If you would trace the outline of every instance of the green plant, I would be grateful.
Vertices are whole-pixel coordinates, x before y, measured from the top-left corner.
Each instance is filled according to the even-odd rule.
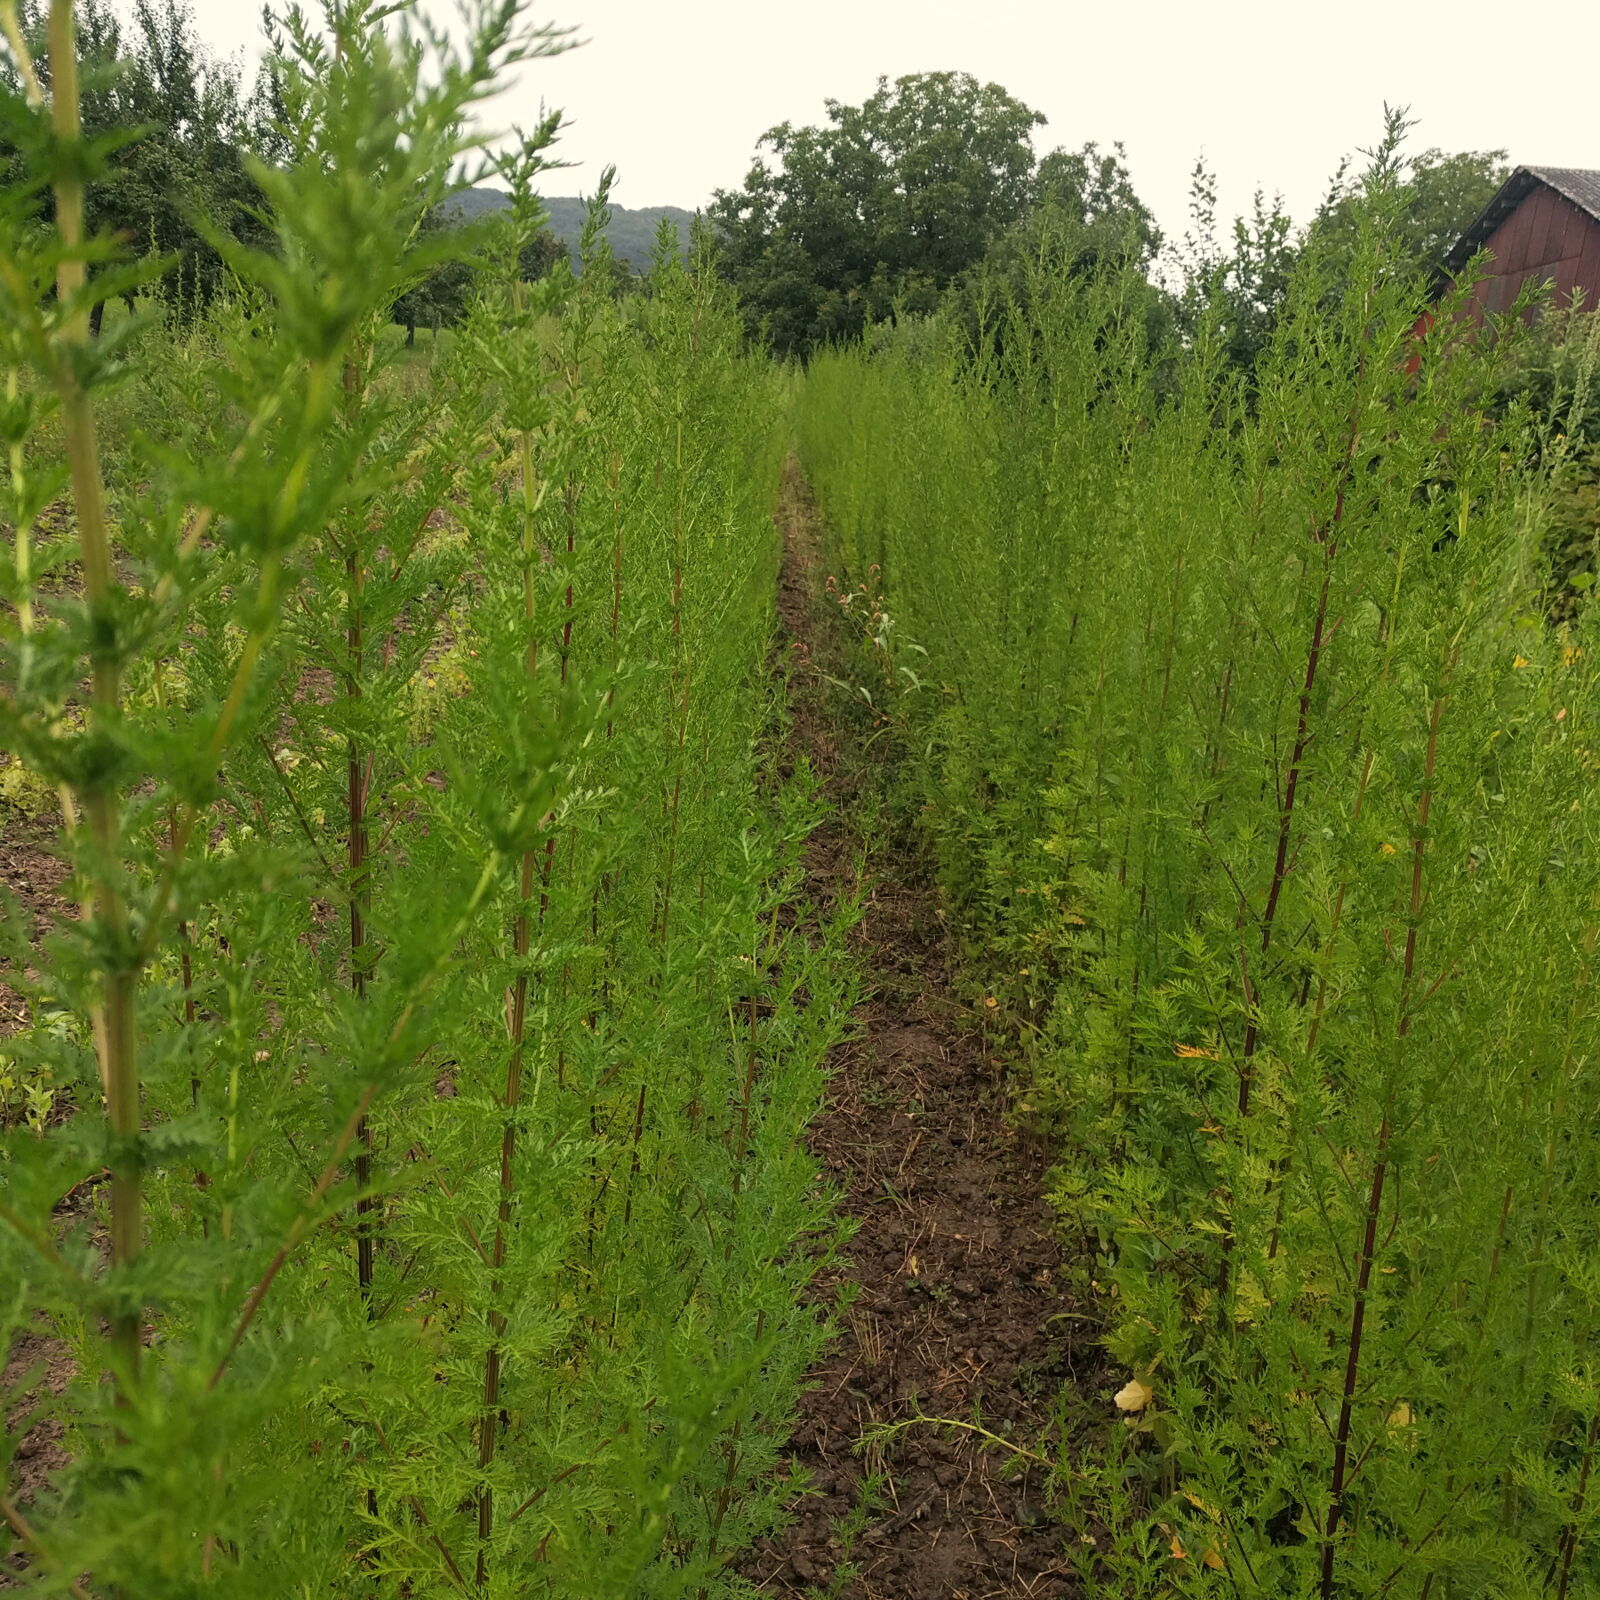
[[[879,1518],[886,1502],[886,1480],[883,1473],[868,1471],[853,1486],[853,1500],[848,1510],[834,1521],[834,1538],[839,1550],[837,1562],[826,1586],[811,1590],[815,1600],[839,1600],[845,1591],[861,1574],[854,1560],[855,1549],[863,1536]]]
[[[1040,252],[1023,289],[991,300],[992,338],[940,322],[813,359],[799,405],[802,454],[831,526],[847,589],[878,565],[888,612],[931,651],[925,674],[941,692],[912,699],[897,779],[922,817],[974,989],[1029,1063],[1028,1106],[1060,1142],[1055,1192],[1065,1228],[1097,1262],[1112,1353],[1131,1375],[1071,1496],[1110,1530],[1079,1562],[1088,1593],[1337,1597],[1591,1594],[1600,1583],[1589,1541],[1594,1313],[1591,1152],[1575,1126],[1594,1088],[1590,965],[1600,893],[1592,837],[1594,619],[1584,595],[1560,627],[1545,620],[1543,546],[1556,490],[1527,407],[1488,417],[1480,402],[1516,367],[1524,337],[1516,316],[1477,342],[1456,339],[1448,302],[1425,337],[1415,332],[1430,286],[1409,260],[1397,123],[1346,213],[1359,247],[1306,244],[1249,379],[1227,359],[1227,306],[1215,304],[1183,347],[1153,343],[1141,284],[1113,266],[1066,278]]]
[[[58,798],[50,785],[18,759],[12,756],[0,771],[0,800],[26,818],[37,818],[51,809]]]
[[[543,222],[532,189],[553,120],[494,161],[514,203],[479,231],[427,231],[421,221],[484,161],[469,116],[510,66],[558,46],[509,0],[482,4],[459,48],[371,0],[329,5],[320,27],[293,11],[274,30],[284,165],[258,167],[274,237],[261,251],[221,241],[235,283],[205,317],[158,337],[121,318],[84,337],[92,306],[159,271],[75,230],[71,185],[110,155],[70,126],[71,4],[56,0],[53,104],[25,70],[7,115],[26,132],[31,190],[0,202],[11,528],[50,529],[6,575],[4,749],[68,799],[60,844],[84,910],[34,951],[9,917],[8,974],[37,1020],[7,1044],[8,1080],[71,1092],[78,1110],[5,1131],[0,1338],[42,1329],[65,1344],[77,1375],[27,1411],[62,1425],[71,1465],[52,1483],[0,1501],[25,1579],[39,1593],[422,1593],[697,1596],[729,1592],[728,1560],[776,1517],[775,1437],[823,1331],[798,1292],[834,1235],[800,1130],[852,992],[836,931],[789,926],[815,795],[772,771],[777,712],[763,671],[771,627],[780,383],[741,353],[737,312],[706,266],[665,241],[646,293],[617,303],[602,271],[523,282],[521,252]],[[420,382],[386,331],[396,301],[443,262],[473,251],[481,292]],[[93,427],[113,382],[135,398],[116,450],[101,460]],[[66,189],[54,233],[29,221],[52,181]],[[602,193],[584,249],[601,260]],[[93,1195],[88,1215],[57,1208],[69,1192]]]

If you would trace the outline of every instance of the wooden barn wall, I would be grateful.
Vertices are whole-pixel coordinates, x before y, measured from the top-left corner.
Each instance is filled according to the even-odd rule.
[[[1529,279],[1554,281],[1554,303],[1559,307],[1570,303],[1575,286],[1584,288],[1583,303],[1593,309],[1600,301],[1600,223],[1542,183],[1503,221],[1484,244],[1492,256],[1488,277],[1474,289],[1472,310],[1478,313],[1507,311]]]

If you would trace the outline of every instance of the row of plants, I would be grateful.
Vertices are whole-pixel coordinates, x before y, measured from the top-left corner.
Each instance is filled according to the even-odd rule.
[[[1098,1399],[1099,1422],[1055,1442],[1071,1555],[1087,1594],[1458,1599],[1600,1594],[1593,1472],[1600,1435],[1600,1308],[1592,1122],[1600,1090],[1597,632],[1590,563],[1548,550],[1547,524],[1582,426],[1593,355],[1561,364],[1565,387],[1532,403],[1510,393],[1525,334],[1521,309],[1488,337],[1468,338],[1451,310],[1419,325],[1431,285],[1404,250],[1397,125],[1365,174],[1354,258],[1308,244],[1252,379],[1229,367],[1220,308],[1181,346],[1153,344],[1140,281],[1108,267],[1063,274],[1041,248],[1021,281],[975,292],[979,329],[928,321],[814,358],[799,403],[803,459],[831,527],[841,595],[871,608],[866,683],[883,717],[894,793],[928,840],[974,994],[1026,1064],[1020,1107],[1056,1139],[1054,1197],[1126,1382]]]
[[[0,1349],[19,1348],[3,1400],[8,1481],[26,1440],[58,1435],[69,1460],[48,1482],[0,1494],[12,1580],[39,1594],[712,1596],[732,1591],[727,1562],[776,1515],[778,1438],[820,1331],[800,1292],[834,1225],[799,1133],[820,1098],[823,1058],[849,1008],[848,970],[831,931],[796,931],[797,854],[818,810],[804,775],[780,780],[769,751],[781,711],[768,682],[782,382],[741,352],[738,316],[715,278],[665,238],[648,293],[615,303],[602,272],[524,282],[520,258],[544,221],[534,192],[553,122],[495,163],[513,205],[476,233],[425,227],[454,184],[484,169],[470,117],[519,64],[560,47],[510,0],[485,0],[459,46],[364,0],[279,24],[283,162],[255,168],[271,237],[261,249],[217,237],[233,287],[193,326],[90,315],[161,269],[83,233],[83,197],[116,145],[79,136],[71,0],[54,0],[43,50],[1,5],[19,87],[4,109],[28,176],[0,199],[0,360],[5,370],[0,739],[57,804],[70,915],[38,947],[18,906],[6,907],[7,980],[32,1020],[3,1044],[10,1077],[54,1086],[50,1113],[16,1117],[0,1142]],[[385,331],[394,301],[450,256],[473,249],[485,289],[430,366],[402,365]],[[603,266],[603,195],[583,248]]]

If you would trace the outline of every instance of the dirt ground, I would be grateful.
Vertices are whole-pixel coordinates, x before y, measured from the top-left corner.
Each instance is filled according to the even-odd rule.
[[[51,1419],[35,1420],[35,1413],[47,1396],[59,1396],[76,1370],[64,1343],[42,1333],[24,1332],[14,1337],[8,1350],[0,1353],[0,1394],[9,1400],[3,1419],[7,1432],[20,1434],[3,1486],[19,1507],[28,1505],[67,1461],[61,1424]],[[60,891],[67,873],[64,864],[48,847],[60,827],[55,813],[32,819],[0,805],[0,883],[13,899],[0,910],[0,915],[17,916],[24,920],[28,939],[37,948],[56,918],[71,911]],[[29,1021],[26,1003],[21,995],[0,981],[0,1044]],[[13,1587],[0,1562],[0,1589]]]
[[[968,1431],[917,1423],[880,1445],[858,1448],[868,1430],[915,1416],[972,1420],[1026,1448],[1051,1429],[1057,1396],[1074,1375],[1074,1354],[1058,1314],[1071,1311],[1043,1189],[1046,1154],[1007,1122],[1001,1081],[970,1012],[953,997],[936,897],[915,860],[882,860],[855,938],[868,981],[856,1039],[840,1047],[828,1110],[812,1129],[811,1144],[860,1227],[834,1271],[815,1287],[819,1300],[830,1304],[846,1281],[860,1286],[837,1341],[814,1372],[789,1449],[791,1467],[809,1474],[814,1492],[797,1501],[795,1522],[743,1564],[746,1575],[772,1596],[828,1596],[843,1600],[1050,1600],[1076,1593],[1063,1557],[1069,1533],[1051,1516],[1037,1465]],[[840,692],[804,669],[792,672],[795,744],[822,777],[835,810],[810,844],[808,891],[823,905],[853,885],[858,854],[848,828],[853,770],[848,732],[831,712]],[[779,605],[786,646],[826,654],[825,577],[815,509],[797,470],[790,468],[780,512],[786,544]]]
[[[47,847],[59,832],[59,818],[53,811],[39,818],[29,818],[0,803],[0,884],[14,899],[14,907],[0,904],[0,915],[19,915],[26,923],[28,939],[36,948],[56,918],[70,909],[59,891],[67,874],[64,863]],[[24,1027],[29,1019],[23,998],[0,981],[0,1040]]]

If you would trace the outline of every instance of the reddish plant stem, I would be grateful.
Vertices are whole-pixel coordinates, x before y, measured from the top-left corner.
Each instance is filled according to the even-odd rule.
[[[1580,1539],[1580,1524],[1585,1505],[1597,1441],[1600,1441],[1600,1408],[1592,1416],[1587,1435],[1578,1484],[1573,1497],[1570,1520],[1562,1531],[1558,1547],[1560,1563],[1560,1576],[1556,1600],[1566,1600],[1569,1588],[1571,1571]]]
[[[1377,1246],[1377,1231],[1389,1161],[1392,1124],[1388,1105],[1384,1106],[1375,1153],[1352,1308],[1343,1394],[1336,1432],[1330,1486],[1330,1502],[1321,1553],[1320,1600],[1333,1600],[1337,1535],[1344,1515],[1348,1482],[1348,1455],[1355,1397],[1358,1387],[1366,1313]],[[1398,1051],[1402,1059],[1411,1024],[1410,1000],[1415,976],[1419,928],[1424,899],[1424,865],[1440,724],[1446,700],[1442,692],[1435,696],[1431,711],[1423,778],[1412,842],[1412,872],[1396,1031]]]
[[[347,740],[346,800],[348,827],[349,940],[351,988],[359,1001],[365,998],[367,979],[367,894],[368,831],[366,811],[365,757],[353,728]],[[377,1201],[370,1193],[374,1137],[369,1123],[364,1116],[357,1129],[355,1170],[358,1188],[356,1233],[358,1289],[369,1318],[373,1310],[374,1242]],[[352,714],[362,695],[363,633],[362,599],[363,569],[356,540],[360,536],[352,529],[352,543],[345,555],[348,602],[346,694]],[[354,391],[354,363],[345,366],[346,393]]]
[[[641,1160],[640,1156],[645,1117],[647,1094],[647,1085],[641,1081],[638,1092],[631,1141],[629,1180],[624,1201],[624,1230],[631,1226],[633,1192],[640,1172]]]
[[[1279,812],[1273,871],[1261,920],[1259,950],[1263,965],[1270,950],[1281,893],[1294,864],[1290,851],[1294,812],[1299,794],[1303,763],[1311,739],[1310,708],[1325,641],[1332,568],[1337,549],[1336,526],[1343,514],[1344,495],[1342,486],[1337,493],[1334,519],[1335,531],[1320,531],[1317,536],[1324,553],[1317,603],[1298,702],[1296,735]],[[1254,1075],[1253,1060],[1260,1038],[1256,989],[1243,940],[1239,948],[1240,987],[1247,1017],[1238,1063],[1237,1111],[1242,1120],[1250,1115]],[[1234,1236],[1231,1225],[1223,1240],[1218,1279],[1218,1309],[1225,1309],[1230,1282]]]
[[[21,1545],[31,1551],[45,1569],[59,1571],[61,1564],[53,1552],[39,1537],[17,1505],[4,1495],[0,1495],[0,1520],[4,1521]],[[68,1579],[65,1584],[66,1592],[77,1600],[92,1600],[86,1590],[76,1581]]]
[[[1386,1113],[1381,1122],[1370,1188],[1349,1333],[1343,1394],[1336,1434],[1331,1480],[1331,1496],[1321,1553],[1320,1600],[1334,1600],[1335,1541],[1345,1509],[1349,1447],[1354,1400],[1358,1385],[1366,1311],[1376,1247],[1377,1230],[1387,1172],[1391,1123]]]
[[[735,1420],[727,1443],[724,1448],[726,1467],[724,1479],[718,1490],[709,1541],[711,1555],[715,1556],[719,1545],[721,1530],[731,1503],[737,1474],[743,1422],[742,1417]],[[755,1340],[758,1346],[764,1337],[766,1312],[762,1310],[757,1313]],[[706,1600],[707,1590],[699,1590],[700,1600]]]
[[[1324,558],[1317,604],[1298,703],[1296,733],[1279,813],[1273,869],[1260,926],[1260,954],[1264,958],[1270,950],[1277,912],[1283,889],[1292,868],[1290,849],[1295,808],[1298,799],[1305,757],[1310,741],[1310,708],[1324,645],[1332,565],[1337,546],[1334,537],[1323,538]],[[1240,1117],[1249,1115],[1253,1077],[1252,1061],[1260,1038],[1253,983],[1241,962],[1242,980],[1248,1017],[1240,1053],[1238,1107]],[[1342,509],[1344,491],[1340,490],[1339,505]]]
[[[1313,527],[1313,538],[1322,550],[1322,567],[1317,602],[1297,707],[1296,735],[1280,806],[1273,872],[1261,921],[1260,953],[1264,957],[1270,949],[1280,896],[1294,864],[1290,851],[1294,813],[1302,780],[1305,758],[1311,740],[1310,709],[1321,660],[1329,634],[1328,617],[1331,580],[1346,512],[1346,486],[1352,471],[1360,439],[1360,402],[1352,407],[1344,454],[1335,487],[1333,509],[1326,523]],[[1253,1077],[1252,1061],[1260,1038],[1255,995],[1241,953],[1241,967],[1248,1018],[1240,1053],[1238,1107],[1240,1117],[1249,1115]],[[1362,362],[1357,375],[1359,380],[1366,364]]]
[[[324,1169],[307,1199],[306,1211],[295,1222],[286,1241],[277,1251],[247,1300],[225,1351],[210,1377],[207,1388],[214,1388],[219,1383],[279,1272],[294,1249],[311,1229],[311,1213],[337,1178],[339,1166],[365,1120],[366,1114],[377,1093],[377,1085],[369,1085],[363,1092]]]
[[[1336,894],[1325,946],[1325,958],[1318,980],[1318,988],[1305,1048],[1306,1061],[1313,1060],[1325,1012],[1328,982],[1328,966],[1332,958],[1342,920],[1342,913],[1349,881],[1341,878]],[[1275,1171],[1273,1180],[1278,1188],[1277,1206],[1267,1254],[1267,1260],[1275,1259],[1278,1250],[1286,1196],[1285,1182],[1292,1163],[1292,1141]],[[1352,815],[1352,823],[1359,823],[1374,762],[1374,752],[1369,749],[1365,758]]]
[[[509,1114],[520,1106],[529,984],[526,963],[531,944],[531,917],[526,907],[531,900],[536,856],[530,849],[522,857],[520,887],[524,909],[517,916],[514,933],[514,950],[519,966],[512,993],[508,1026],[511,1045],[502,1104],[509,1113],[502,1132],[500,1160],[500,1187],[495,1233],[490,1261],[491,1272],[489,1322],[492,1342],[486,1354],[482,1405],[479,1422],[479,1467],[486,1477],[478,1496],[478,1549],[476,1567],[476,1586],[483,1588],[488,1578],[487,1549],[493,1530],[494,1499],[486,1476],[496,1453],[498,1439],[501,1346],[507,1323],[498,1303],[511,1219],[516,1147],[516,1126]]]
[[[537,854],[531,847],[522,853],[519,884],[521,908],[514,922],[513,948],[518,967],[511,994],[507,1022],[510,1046],[502,1103],[508,1115],[502,1129],[496,1230],[492,1248],[488,1319],[491,1341],[485,1357],[482,1404],[479,1417],[478,1464],[483,1477],[477,1498],[477,1531],[476,1584],[481,1590],[488,1582],[488,1548],[494,1525],[494,1493],[487,1476],[498,1446],[502,1343],[507,1322],[498,1305],[507,1239],[512,1222],[516,1145],[515,1113],[521,1102],[529,984],[527,962],[531,944],[532,922],[529,906],[533,896]],[[537,555],[535,528],[536,487],[532,436],[524,433],[520,440],[523,505],[523,570],[524,618],[530,629],[525,666],[531,679],[537,668],[537,645],[531,635],[537,607],[533,568]]]

